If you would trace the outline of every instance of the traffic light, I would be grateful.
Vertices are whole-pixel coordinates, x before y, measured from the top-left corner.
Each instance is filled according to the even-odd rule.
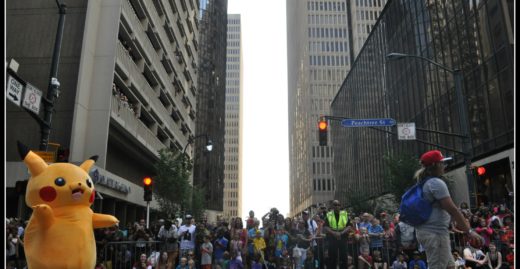
[[[318,124],[319,140],[319,145],[322,146],[327,146],[327,137],[328,127],[328,123],[326,120],[322,119],[321,119]]]
[[[148,201],[146,202],[152,201],[153,179],[152,181],[152,178],[147,176],[143,179],[144,197],[144,201]]]
[[[479,176],[483,176],[486,172],[486,171],[485,167],[481,166],[477,168],[477,173]]]

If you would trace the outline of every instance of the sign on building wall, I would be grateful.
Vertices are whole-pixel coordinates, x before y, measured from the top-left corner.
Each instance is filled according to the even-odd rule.
[[[23,88],[23,84],[19,81],[17,80],[13,77],[8,75],[7,90],[6,96],[8,100],[9,100],[18,106],[20,106],[21,102],[22,92]]]
[[[416,138],[415,132],[416,133],[415,127],[415,123],[399,123],[397,124],[398,128],[398,139],[401,140],[415,140]]]

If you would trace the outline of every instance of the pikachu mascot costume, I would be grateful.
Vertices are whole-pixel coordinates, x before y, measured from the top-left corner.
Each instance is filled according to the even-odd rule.
[[[18,141],[18,150],[31,175],[27,186],[26,197],[26,204],[34,210],[25,231],[25,240],[24,247],[29,269],[60,269],[65,268],[94,269],[96,260],[96,247],[93,229],[114,226],[119,221],[111,215],[99,214],[94,213],[90,207],[95,197],[95,189],[88,172],[91,167],[97,159],[97,155],[83,162],[79,167],[68,163],[56,163],[48,165],[45,161]]]

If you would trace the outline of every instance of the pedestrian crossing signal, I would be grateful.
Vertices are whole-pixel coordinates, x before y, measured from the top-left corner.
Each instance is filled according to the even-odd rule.
[[[319,121],[318,126],[319,144],[321,146],[327,146],[327,141],[328,123],[327,121],[322,119],[322,120]]]

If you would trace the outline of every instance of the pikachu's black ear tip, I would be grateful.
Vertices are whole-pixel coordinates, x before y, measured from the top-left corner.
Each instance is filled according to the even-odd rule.
[[[95,155],[89,158],[89,159],[93,160],[95,162],[98,160],[99,156],[97,155]]]
[[[23,161],[29,152],[30,151],[29,148],[19,141],[17,139],[17,144],[19,155]]]

